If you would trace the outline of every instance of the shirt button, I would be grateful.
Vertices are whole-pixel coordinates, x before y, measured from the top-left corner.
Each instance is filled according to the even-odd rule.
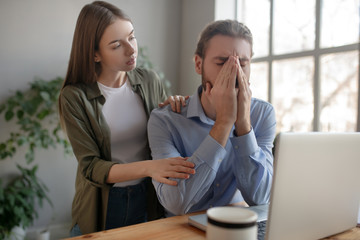
[[[221,162],[222,162],[223,159],[219,158],[221,159],[218,159],[219,164]]]
[[[218,183],[217,182],[216,187],[219,187],[221,185]]]
[[[236,145],[235,148],[236,149],[240,148]]]

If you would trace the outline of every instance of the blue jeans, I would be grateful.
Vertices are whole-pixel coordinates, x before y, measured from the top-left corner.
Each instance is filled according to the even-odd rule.
[[[147,216],[146,189],[145,181],[144,181],[136,185],[124,187],[112,187],[109,193],[107,213],[106,219],[106,223],[105,230],[141,223],[146,222]]]
[[[71,229],[70,233],[70,237],[74,237],[82,235],[81,231],[78,225],[79,224],[75,224],[75,226]]]
[[[113,187],[110,189],[108,203],[106,223],[106,230],[130,225],[139,223],[146,222],[147,216],[146,189],[146,185],[144,181],[136,185],[125,187]],[[77,223],[70,231],[70,237],[74,237],[82,235],[82,233]]]

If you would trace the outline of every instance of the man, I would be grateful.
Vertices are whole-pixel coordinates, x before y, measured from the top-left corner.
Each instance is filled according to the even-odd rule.
[[[148,125],[148,132],[151,150],[154,159],[182,156],[195,164],[195,174],[181,180],[175,179],[178,185],[172,186],[153,181],[159,200],[170,215],[178,215],[207,209],[213,206],[221,206],[244,201],[250,205],[255,205],[268,203],[272,181],[273,169],[273,162],[272,149],[275,135],[276,123],[274,110],[271,104],[251,97],[251,91],[249,87],[250,65],[252,54],[252,35],[249,29],[241,23],[231,20],[213,22],[205,28],[200,37],[195,54],[195,71],[202,76],[202,85],[188,101],[180,114],[172,112],[169,107],[153,110]]]

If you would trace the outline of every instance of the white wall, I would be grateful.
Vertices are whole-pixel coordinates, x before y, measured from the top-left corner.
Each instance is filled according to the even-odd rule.
[[[0,92],[0,101],[9,95],[9,90],[21,89],[28,87],[27,82],[32,80],[35,76],[47,79],[65,75],[77,16],[83,6],[92,1],[80,0],[75,1],[69,0],[48,1],[44,0],[19,0],[15,1],[9,0],[1,0],[0,5],[0,73],[1,85]],[[178,70],[179,38],[180,19],[181,13],[181,1],[153,0],[133,0],[129,1],[123,0],[112,0],[108,1],[115,4],[124,10],[133,20],[139,46],[147,46],[150,57],[155,65],[160,69],[173,84],[174,91],[178,80]]]
[[[181,42],[180,65],[180,71],[179,90],[182,95],[191,95],[195,92],[197,88],[201,83],[201,78],[195,71],[194,63],[193,59],[197,41],[200,33],[205,26],[210,22],[214,20],[215,12],[214,8],[215,4],[215,0],[183,0],[182,3],[181,35]]]
[[[195,71],[194,63],[193,59],[197,41],[201,32],[207,24],[215,20],[224,19],[235,19],[235,0],[182,0],[182,7],[181,30],[181,38],[180,69],[179,90],[182,95],[192,95],[201,83],[201,78]]]
[[[237,0],[215,0],[215,20],[232,19],[236,19],[235,13],[236,1]]]

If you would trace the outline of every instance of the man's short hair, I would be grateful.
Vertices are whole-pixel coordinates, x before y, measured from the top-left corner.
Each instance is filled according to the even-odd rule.
[[[206,28],[201,32],[200,36],[195,53],[197,55],[204,59],[205,53],[208,47],[208,43],[213,37],[217,35],[221,35],[233,37],[240,38],[244,39],[250,43],[251,49],[251,57],[253,54],[253,39],[252,34],[249,28],[245,25],[235,20],[219,20],[213,22],[206,26]]]

